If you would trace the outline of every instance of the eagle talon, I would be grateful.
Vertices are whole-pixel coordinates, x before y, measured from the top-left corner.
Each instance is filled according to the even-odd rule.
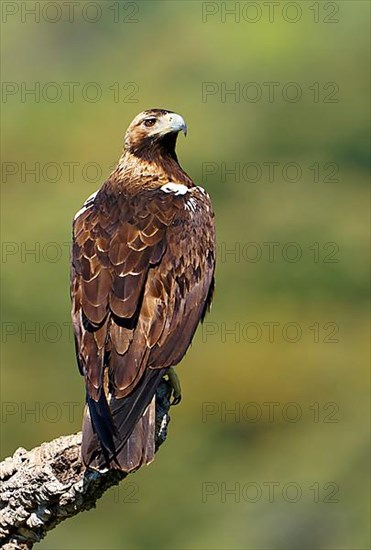
[[[179,404],[182,398],[181,394],[180,396],[176,397],[174,397],[170,404],[170,406],[175,406]]]
[[[167,374],[171,387],[171,397],[173,398],[171,402],[170,403],[171,407],[179,404],[182,398],[180,381],[178,376],[175,372],[175,371],[171,366]]]

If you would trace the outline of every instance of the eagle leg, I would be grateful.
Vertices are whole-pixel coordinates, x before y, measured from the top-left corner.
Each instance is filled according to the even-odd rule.
[[[167,374],[169,381],[171,385],[171,395],[173,399],[170,404],[172,406],[178,405],[180,402],[182,398],[180,380],[173,367],[169,367]]]

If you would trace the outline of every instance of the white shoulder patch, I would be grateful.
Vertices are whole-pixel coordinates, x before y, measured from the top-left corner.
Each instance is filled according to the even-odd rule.
[[[174,182],[170,182],[160,187],[161,190],[166,193],[173,193],[178,196],[179,195],[185,195],[189,190],[187,186],[183,184],[173,183]]]
[[[96,192],[95,192],[87,198],[82,207],[75,215],[74,217],[74,221],[83,213],[94,204],[94,200],[98,192],[97,190]]]

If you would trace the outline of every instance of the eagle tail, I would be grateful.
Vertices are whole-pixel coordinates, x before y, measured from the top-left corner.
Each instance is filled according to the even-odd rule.
[[[105,396],[100,400],[96,401],[88,397],[83,421],[82,458],[85,466],[93,470],[104,471],[111,469],[116,469],[128,472],[135,470],[143,464],[148,464],[153,460],[155,449],[155,393],[158,386],[167,369],[147,369],[140,382],[130,395],[120,399],[112,398],[104,404]]]

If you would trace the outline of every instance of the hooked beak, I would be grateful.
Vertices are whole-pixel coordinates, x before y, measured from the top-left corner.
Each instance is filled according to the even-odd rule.
[[[183,131],[184,135],[187,136],[187,127],[183,117],[175,113],[168,113],[164,118],[164,127],[161,133],[178,132]]]

